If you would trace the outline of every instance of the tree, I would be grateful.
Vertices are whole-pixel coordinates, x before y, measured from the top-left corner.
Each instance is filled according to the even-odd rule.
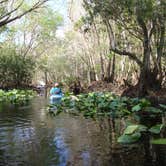
[[[35,56],[38,57],[45,53],[48,49],[54,45],[54,40],[56,40],[56,34],[57,28],[63,24],[63,19],[61,15],[49,7],[45,7],[44,9],[40,9],[34,16],[34,13],[30,13],[29,15],[26,15],[22,21],[22,22],[16,24],[12,26],[12,28],[17,29],[19,29],[19,31],[17,30],[15,37],[20,39],[20,37],[22,41],[21,42],[17,42],[19,43],[19,47],[22,55],[27,56],[25,55],[30,55],[30,54]]]
[[[3,48],[4,49],[0,49],[0,86],[4,88],[7,87],[15,87],[26,86],[30,84],[32,80],[35,67],[35,60],[30,57],[24,57],[18,54],[15,47],[14,48],[13,45],[9,47],[8,46]]]
[[[31,83],[32,77],[35,73],[34,71],[38,72],[38,70],[34,70],[34,68],[39,69],[47,76],[47,63],[43,57],[46,57],[49,51],[54,47],[56,39],[56,34],[57,28],[63,24],[63,19],[61,15],[48,6],[43,7],[45,8],[38,8],[37,13],[32,12],[22,18],[21,21],[17,21],[13,24],[7,25],[7,32],[3,33],[3,37],[0,50],[2,52],[1,61],[1,65],[0,70],[4,73],[6,68],[9,72],[6,77],[6,80],[3,76],[1,82],[4,85],[8,86],[12,85],[13,87],[17,86],[22,86],[22,84],[26,84]],[[27,10],[27,4],[29,7],[29,1],[26,5],[19,9],[21,10]],[[40,62],[40,58],[43,59],[42,63],[39,68],[36,64],[38,65],[38,59]],[[26,74],[29,75],[29,79],[26,80],[24,79]],[[23,64],[26,67],[22,67]],[[14,77],[17,78],[18,79],[14,79]],[[21,78],[25,80],[23,81],[21,79]],[[15,77],[18,76],[19,78]],[[29,67],[28,65],[29,62]]]
[[[165,58],[164,52],[165,48],[166,17],[166,4],[164,0],[110,0],[112,1],[106,0],[102,1],[98,0],[91,0],[93,1],[84,0],[84,3],[89,7],[85,9],[94,16],[100,15],[102,19],[108,30],[109,35],[110,39],[110,51],[111,51],[119,55],[126,56],[135,61],[140,68],[139,87],[139,95],[141,96],[146,94],[149,89],[153,89],[155,88],[160,89],[162,80],[163,79],[161,62],[162,58]],[[127,35],[125,41],[120,40],[123,30]],[[142,53],[136,51],[137,43],[139,43]],[[126,42],[123,47],[122,42]]]
[[[19,19],[25,15],[41,7],[44,3],[48,1],[49,0],[38,0],[33,3],[31,0],[32,5],[30,6],[27,5],[25,0],[17,1],[19,0],[0,0],[0,27],[2,27],[18,19]]]

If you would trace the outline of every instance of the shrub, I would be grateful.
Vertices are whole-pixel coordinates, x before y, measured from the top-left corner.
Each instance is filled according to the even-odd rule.
[[[23,85],[27,85],[31,83],[34,70],[35,66],[35,64],[34,60],[30,57],[25,57],[18,54],[15,49],[7,48],[9,49],[0,49],[0,86],[4,88],[5,87],[18,87]]]

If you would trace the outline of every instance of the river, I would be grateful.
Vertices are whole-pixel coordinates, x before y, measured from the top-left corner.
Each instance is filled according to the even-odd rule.
[[[44,108],[48,104],[48,100],[44,99],[44,97],[36,97],[29,105],[20,107],[2,104],[0,106],[0,166],[151,166],[166,165],[166,146],[153,146],[143,141],[139,143],[127,146],[128,145],[121,145],[117,143],[117,133],[121,131],[120,122],[117,122],[115,129],[117,130],[112,130],[111,123],[108,119],[100,119],[96,120],[90,119],[86,119],[81,116],[76,116],[63,113],[55,117],[47,113]]]

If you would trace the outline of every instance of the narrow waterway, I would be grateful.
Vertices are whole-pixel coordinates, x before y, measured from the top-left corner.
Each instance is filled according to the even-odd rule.
[[[86,119],[80,116],[76,116],[67,114],[61,114],[55,117],[50,115],[43,109],[49,102],[43,97],[38,97],[31,102],[28,106],[18,107],[10,105],[0,105],[0,166],[71,166],[137,166],[166,165],[166,146],[161,146],[153,147],[153,146],[144,142],[128,146],[122,146],[117,143],[116,140],[117,133],[122,130],[120,120],[113,131],[111,120],[104,119],[98,120]]]

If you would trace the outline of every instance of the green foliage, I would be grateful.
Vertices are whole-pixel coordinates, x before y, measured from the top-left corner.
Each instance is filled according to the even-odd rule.
[[[150,132],[154,134],[159,134],[164,126],[163,124],[158,124],[154,126],[152,126],[149,130]]]
[[[140,104],[136,105],[132,108],[133,113],[134,112],[136,112],[141,110],[142,109],[140,105]]]
[[[133,115],[141,116],[142,113],[148,113],[149,115],[153,114],[155,116],[162,113],[163,111],[154,107],[150,107],[150,103],[148,100],[144,99],[139,99],[137,98],[133,99],[125,97],[120,97],[116,96],[111,93],[96,92],[92,92],[92,93],[85,94],[81,94],[76,96],[72,95],[69,94],[62,98],[62,101],[59,107],[61,111],[67,110],[70,112],[77,110],[77,112],[84,113],[82,114],[86,117],[92,117],[103,116],[115,118],[127,117]]]
[[[145,99],[141,99],[138,104],[132,107],[132,112],[136,112],[140,111],[149,106],[150,106],[150,102],[149,101]],[[134,102],[135,102],[135,101],[134,100]]]
[[[166,138],[159,138],[161,139],[156,139],[151,141],[152,144],[162,145],[166,145]]]
[[[136,124],[138,125],[129,125],[124,131],[122,135],[118,138],[118,142],[121,143],[132,143],[136,142],[141,138],[142,132],[150,132],[150,134],[160,134],[162,129],[163,129],[164,125],[162,124],[158,124],[148,129],[148,127],[140,124]]]
[[[126,135],[131,134],[133,133],[133,132],[137,130],[138,126],[139,125],[132,125],[128,126],[124,131],[124,134],[128,134]]]
[[[162,108],[165,112],[166,110],[166,105],[162,104],[160,104],[161,110]]]
[[[134,133],[130,135],[127,135],[125,134],[119,137],[118,140],[119,143],[126,143],[124,144],[134,143],[138,141],[140,139],[141,135],[139,132],[138,133]]]
[[[18,54],[15,49],[11,48],[2,48],[4,49],[0,49],[0,80],[1,84],[0,86],[4,87],[8,87],[12,86],[13,87],[17,87],[23,85],[30,84],[32,79],[33,74],[35,65],[35,63],[32,58],[28,57],[25,57]]]
[[[31,100],[35,95],[35,92],[31,90],[20,90],[15,89],[7,91],[0,90],[0,102],[8,102],[14,104],[24,104]]]
[[[39,28],[41,32],[41,36],[43,39],[47,39],[51,37],[55,37],[56,29],[57,31],[58,26],[61,26],[63,22],[63,19],[61,15],[54,11],[50,8],[46,7],[48,8],[44,8],[46,9],[42,11],[38,17],[38,20],[36,20],[38,23]]]
[[[135,133],[139,133],[147,131],[147,127],[143,125],[139,124],[135,124],[137,125],[130,125],[124,130],[123,135],[125,134],[126,135],[130,135]]]
[[[159,114],[163,112],[163,111],[157,108],[153,107],[147,107],[143,110],[146,112],[154,113],[155,114]]]
[[[5,101],[6,101],[6,97],[5,92],[6,91],[0,90],[0,102]]]

